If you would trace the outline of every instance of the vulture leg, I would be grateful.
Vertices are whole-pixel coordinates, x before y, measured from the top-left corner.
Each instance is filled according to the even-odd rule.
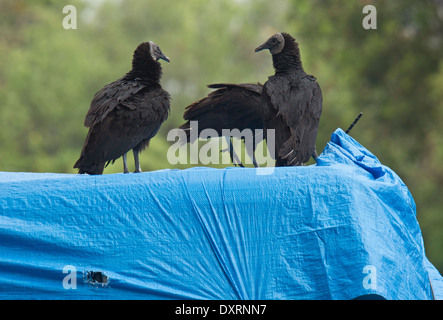
[[[228,148],[221,150],[221,152],[225,152],[228,151],[230,155],[231,161],[236,167],[237,163],[240,167],[244,167],[234,150],[233,145],[231,139],[233,138],[226,136],[224,136],[226,141],[228,145]]]
[[[130,173],[129,172],[127,164],[127,156],[126,152],[123,156],[123,158],[124,171],[125,175],[126,173]]]
[[[134,173],[140,173],[142,172],[139,160],[139,150],[137,149],[133,149],[133,152],[135,164],[135,169]]]
[[[258,143],[262,140],[263,140],[263,131],[262,131],[258,134],[254,135],[253,139],[252,154],[252,158],[253,164],[255,168],[259,167],[259,166],[256,160],[255,153],[256,148]]]
[[[256,144],[256,140],[254,136],[252,146],[247,143],[244,143],[246,152],[251,159],[255,168],[259,167],[259,165],[257,163],[255,155]]]
[[[252,151],[252,158],[253,164],[255,168],[258,168],[259,166],[257,163],[255,155],[255,145]]]
[[[317,160],[318,156],[316,151],[315,149],[312,155],[313,159],[317,162]]]

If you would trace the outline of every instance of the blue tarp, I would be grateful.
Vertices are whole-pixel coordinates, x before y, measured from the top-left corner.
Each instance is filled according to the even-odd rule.
[[[164,170],[135,174],[113,174],[98,176],[44,173],[0,173],[0,299],[349,299],[374,293],[387,299],[422,299],[443,298],[443,279],[426,257],[414,201],[406,186],[396,174],[356,141],[338,129],[314,166],[277,168],[269,174],[259,174],[255,168],[195,168],[184,170]]]

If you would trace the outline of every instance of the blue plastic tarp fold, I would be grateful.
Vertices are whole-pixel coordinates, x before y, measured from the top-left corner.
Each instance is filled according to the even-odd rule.
[[[417,221],[415,203],[408,189],[395,172],[380,163],[374,155],[338,128],[314,166],[273,168],[266,175],[254,168],[195,168],[183,170],[164,170],[135,174],[113,174],[97,176],[45,173],[0,173],[0,299],[286,299],[349,299],[372,294],[388,299],[443,299],[443,278],[426,257],[420,227]]]

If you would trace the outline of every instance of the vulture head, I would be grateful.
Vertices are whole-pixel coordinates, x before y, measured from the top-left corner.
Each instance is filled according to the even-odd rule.
[[[263,51],[261,50],[269,49],[271,54],[274,55],[280,53],[283,49],[285,45],[285,38],[282,33],[277,33],[272,36],[264,43],[256,48],[255,52]]]
[[[138,45],[134,52],[133,61],[133,65],[138,65],[143,64],[150,60],[153,61],[158,62],[159,59],[166,60],[164,61],[170,62],[169,58],[163,54],[163,53],[157,44],[156,44],[152,41],[148,41],[150,42],[144,42]]]
[[[159,61],[157,60],[161,59],[165,61],[170,62],[170,59],[162,53],[162,52],[159,46],[152,41],[150,41],[148,42],[149,46],[149,51],[151,56],[154,61]]]

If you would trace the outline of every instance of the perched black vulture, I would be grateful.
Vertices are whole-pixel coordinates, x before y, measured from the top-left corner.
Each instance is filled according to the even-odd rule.
[[[179,128],[184,129],[186,133],[187,142],[193,143],[202,130],[207,129],[214,129],[221,138],[223,135],[222,130],[227,129],[232,130],[237,128],[240,132],[246,129],[252,130],[253,137],[253,141],[252,145],[246,144],[246,151],[253,161],[254,166],[258,166],[254,155],[255,147],[263,138],[262,134],[263,124],[261,117],[260,106],[260,98],[262,89],[262,85],[259,83],[230,84],[223,83],[207,85],[208,87],[217,90],[212,92],[206,97],[197,101],[186,107],[183,118],[188,121]],[[243,166],[233,150],[231,138],[225,136],[230,154],[232,163]],[[192,137],[190,133],[191,125],[190,121],[198,121],[198,132]],[[255,130],[259,130],[260,134],[255,135]]]
[[[150,139],[154,137],[161,125],[168,117],[170,105],[170,96],[160,85],[162,70],[159,59],[169,62],[169,58],[164,55],[161,50],[153,41],[141,43],[133,53],[132,70],[120,79],[107,85],[95,94],[83,125],[90,128],[79,159],[73,167],[78,168],[79,173],[102,174],[105,166],[123,156],[124,172],[128,172],[126,157],[126,153],[132,149],[135,161],[135,172],[141,172],[139,160],[139,154],[141,150],[148,146]]]
[[[275,144],[276,166],[282,166],[301,165],[309,161],[311,155],[315,160],[317,156],[315,145],[322,108],[322,92],[314,76],[306,74],[302,66],[298,44],[293,37],[286,33],[276,33],[265,42],[254,50],[257,52],[268,48],[272,56],[275,75],[269,77],[263,88],[261,99],[265,139],[267,129],[275,129]]]

